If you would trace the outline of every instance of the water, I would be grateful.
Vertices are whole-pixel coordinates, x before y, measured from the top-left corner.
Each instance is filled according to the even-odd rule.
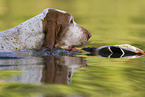
[[[103,0],[52,0],[44,0],[46,1],[38,0],[26,0],[22,1],[18,0],[1,0],[0,3],[0,31],[5,30],[15,26],[36,15],[48,7],[51,8],[56,8],[65,10],[70,13],[74,16],[76,22],[86,28],[93,35],[86,45],[78,47],[77,46],[78,52],[71,54],[64,50],[54,50],[53,52],[49,52],[46,50],[26,50],[17,52],[7,53],[1,53],[0,62],[0,97],[66,97],[144,97],[145,85],[145,57],[125,58],[115,58],[101,57],[94,55],[90,55],[90,53],[80,49],[90,47],[96,47],[112,45],[125,44],[130,44],[143,50],[145,50],[144,40],[145,36],[145,17],[144,11],[145,9],[145,1],[141,0]]]

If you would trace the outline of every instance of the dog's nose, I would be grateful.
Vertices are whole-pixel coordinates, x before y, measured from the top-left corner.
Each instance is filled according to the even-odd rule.
[[[87,35],[88,40],[92,35],[90,32],[85,29],[85,32]]]
[[[92,35],[89,31],[88,34],[88,40]]]
[[[89,31],[82,27],[83,32],[86,34],[88,40],[92,35]]]

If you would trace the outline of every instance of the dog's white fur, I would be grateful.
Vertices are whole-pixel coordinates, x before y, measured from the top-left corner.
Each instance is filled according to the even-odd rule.
[[[46,16],[49,12],[49,8],[47,8],[40,14],[30,19],[15,27],[5,31],[1,32],[0,33],[0,52],[9,52],[17,50],[28,49],[37,48],[37,49],[41,48],[44,42],[44,38],[45,36],[43,32],[43,21]],[[61,40],[57,42],[55,47],[60,47],[66,49],[67,49],[71,46],[77,45],[81,45],[85,43],[86,43],[87,39],[86,40],[87,36],[88,35],[84,35],[83,30],[81,27],[81,26],[74,22],[74,20],[73,19],[73,23],[69,25],[69,26],[66,31],[65,34]],[[63,13],[67,13],[67,12],[59,10],[55,10]],[[71,15],[70,20],[70,22],[73,18]],[[71,39],[68,39],[69,38]],[[62,45],[63,44],[65,45]]]
[[[15,27],[5,31],[1,32],[0,33],[0,52],[7,52],[11,51],[20,50],[24,48],[33,48],[40,47],[43,43],[44,34],[41,32],[43,32],[42,25],[43,27],[42,23],[44,18],[48,12],[48,9],[45,9],[42,13],[30,19]]]

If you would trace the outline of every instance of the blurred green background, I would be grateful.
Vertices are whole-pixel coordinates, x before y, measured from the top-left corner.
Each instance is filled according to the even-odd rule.
[[[77,48],[88,47],[97,47],[107,45],[126,44],[130,44],[145,50],[145,1],[143,0],[0,0],[0,31],[8,29],[15,26],[40,13],[46,8],[54,8],[67,11],[74,16],[76,22],[86,28],[93,35],[86,45]],[[80,68],[78,72],[73,75],[72,82],[70,85],[57,85],[53,84],[43,85],[33,85],[17,83],[13,83],[1,82],[0,87],[0,97],[61,97],[65,97],[82,95],[78,97],[145,97],[145,58],[141,57],[136,59],[112,59],[102,58],[95,56],[87,56],[84,54],[80,55],[77,57],[85,57],[87,61],[87,67]],[[7,76],[0,73],[0,77]]]

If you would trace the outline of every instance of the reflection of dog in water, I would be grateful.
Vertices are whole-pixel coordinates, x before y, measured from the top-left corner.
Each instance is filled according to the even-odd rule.
[[[76,68],[86,66],[86,64],[84,58],[74,57],[46,57],[46,63],[44,68],[43,69],[42,77],[41,81],[45,83],[58,83],[69,84],[74,71],[73,72],[74,68]]]
[[[25,83],[52,83],[65,84],[69,84],[71,80],[72,74],[73,76],[74,70],[75,68],[82,67],[86,66],[86,62],[84,58],[78,57],[60,56],[62,57],[48,56],[44,58],[37,57],[33,57],[24,59],[9,59],[9,61],[4,59],[4,61],[2,58],[2,61],[0,63],[1,66],[4,66],[0,68],[0,70],[19,70],[25,72],[20,75],[17,75],[6,81],[13,81]],[[6,64],[8,65],[3,65]]]

